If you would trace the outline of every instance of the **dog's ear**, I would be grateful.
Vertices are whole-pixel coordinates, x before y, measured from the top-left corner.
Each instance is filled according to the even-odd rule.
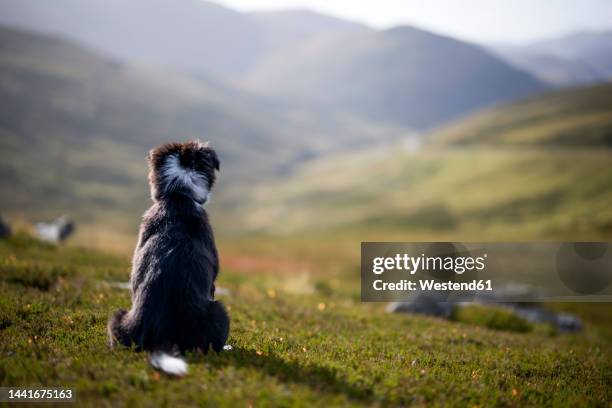
[[[211,148],[209,148],[210,157],[214,168],[218,171],[220,170],[220,162],[217,153]]]
[[[217,170],[218,172],[220,169],[220,161],[216,152],[212,147],[210,143],[211,142],[201,142],[197,141],[205,153],[206,156],[213,168]]]

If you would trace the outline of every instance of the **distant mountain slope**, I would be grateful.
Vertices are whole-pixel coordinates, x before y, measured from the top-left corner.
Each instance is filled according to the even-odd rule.
[[[65,36],[79,41],[115,57],[197,72],[212,72],[225,75],[236,75],[245,71],[265,47],[265,34],[259,25],[245,15],[218,5],[200,0],[129,0],[55,0],[50,2],[43,0],[1,0],[0,23],[45,33]]]
[[[93,141],[109,141],[145,148],[170,138],[203,137],[212,139],[227,157],[242,159],[248,157],[255,163],[269,160],[268,153],[275,150],[275,158],[294,141],[288,141],[282,129],[284,125],[282,114],[275,118],[277,126],[272,126],[264,101],[213,82],[176,76],[169,72],[134,67],[118,63],[64,41],[6,29],[0,29],[0,58],[2,117],[0,124],[4,130],[35,140],[87,144]],[[258,160],[256,155],[264,153],[265,160]]]
[[[535,78],[503,62],[480,47],[410,27],[400,27],[383,31],[374,30],[359,24],[304,10],[257,13],[243,13],[201,0],[0,0],[0,23],[72,39],[123,61],[132,61],[205,76],[213,76],[251,87],[256,92],[287,101],[308,104],[398,126],[424,129],[489,105],[514,99],[543,89],[543,85]]]
[[[612,147],[612,84],[578,88],[554,92],[484,111],[469,118],[451,124],[429,136],[431,143],[457,145],[518,145],[577,146]]]
[[[236,227],[271,233],[321,233],[338,230],[363,240],[493,240],[504,241],[534,239],[563,240],[608,240],[612,238],[612,90],[611,84],[556,92],[488,110],[450,125],[424,138],[432,141],[419,151],[405,150],[399,143],[395,148],[368,150],[358,153],[329,156],[303,164],[294,174],[272,184],[259,186],[236,211],[244,215]]]
[[[544,89],[543,85],[531,76],[511,67],[477,46],[410,27],[400,27],[384,31],[371,31],[321,38],[308,42],[293,52],[290,59],[281,54],[267,59],[258,65],[250,76],[248,83],[259,91],[293,98],[297,97],[337,107],[372,119],[421,128],[427,128],[485,106],[514,99]]]
[[[493,48],[497,53],[511,63],[531,73],[542,80],[557,85],[573,85],[594,83],[612,80],[612,30],[599,32],[579,32],[553,39],[522,46],[500,46]]]
[[[370,31],[371,29],[362,24],[307,10],[296,9],[298,10],[263,11],[249,13],[253,18],[265,26],[288,32],[292,32],[301,34],[306,37],[327,34],[335,34],[360,31]]]
[[[552,55],[568,59],[581,60],[612,75],[612,30],[607,31],[595,32],[586,31],[578,32],[550,40],[542,41],[529,45],[526,50],[542,54]]]
[[[257,13],[253,15],[238,12],[211,2],[200,0],[52,0],[1,0],[0,5],[0,23],[48,34],[61,35],[80,42],[114,57],[199,73],[213,73],[218,76],[237,77],[244,75],[259,58],[274,49],[286,46],[315,34],[350,30],[362,26],[311,12]]]
[[[368,26],[307,10],[285,10],[283,11],[266,11],[249,13],[250,17],[259,24],[265,36],[266,49],[253,64],[251,69],[271,54],[283,52],[288,56],[292,55],[294,48],[312,39],[320,36],[355,33],[371,30]]]
[[[525,52],[519,49],[500,49],[497,50],[499,55],[513,65],[530,73],[543,82],[556,86],[569,86],[593,84],[603,82],[607,80],[606,74],[600,70],[582,61],[567,59],[561,57],[543,54]]]
[[[115,222],[122,222],[121,216],[131,216],[130,229],[136,226],[139,212],[148,204],[145,155],[150,148],[162,142],[195,138],[211,141],[220,154],[222,165],[220,191],[278,175],[287,171],[304,159],[333,149],[346,149],[389,137],[389,130],[352,118],[274,103],[208,80],[195,80],[163,71],[139,68],[115,62],[66,41],[4,28],[0,30],[0,212],[25,216],[52,217],[68,212],[82,221],[113,214]]]
[[[363,240],[380,241],[457,241],[594,240],[612,240],[612,151],[605,149],[539,149],[533,148],[511,149],[476,147],[459,149],[426,150],[416,153],[393,149],[366,151],[362,153],[323,158],[302,166],[299,171],[284,180],[258,187],[249,199],[233,210],[235,216],[227,216],[228,224],[240,231],[248,230],[276,234],[297,234],[327,237],[338,231],[353,239],[355,249]],[[235,222],[236,214],[241,214],[239,223]]]

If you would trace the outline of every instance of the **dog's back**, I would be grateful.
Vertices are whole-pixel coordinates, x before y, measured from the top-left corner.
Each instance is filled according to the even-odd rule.
[[[119,310],[112,316],[108,326],[112,344],[119,343],[151,351],[162,351],[200,349],[207,351],[210,345],[216,351],[221,351],[229,334],[229,318],[221,303],[214,300],[214,284],[219,268],[218,257],[213,234],[206,213],[187,186],[164,179],[162,174],[159,185],[152,186],[155,203],[145,214],[140,231],[139,241],[134,254],[131,280],[132,306],[129,311]],[[214,175],[207,174],[204,178],[208,184],[200,186],[202,191],[210,189]],[[161,169],[171,176],[179,177],[178,181],[183,182],[181,174],[169,171],[162,160]],[[156,169],[152,163],[152,173]],[[170,157],[176,154],[171,150]]]

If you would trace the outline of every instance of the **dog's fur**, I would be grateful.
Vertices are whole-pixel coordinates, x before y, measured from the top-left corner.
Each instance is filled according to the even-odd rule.
[[[229,334],[229,318],[222,304],[214,300],[215,282],[219,269],[218,256],[213,234],[204,205],[208,199],[215,180],[215,170],[219,170],[219,160],[214,150],[206,143],[193,141],[184,143],[171,143],[158,147],[149,153],[149,180],[153,205],[143,216],[138,243],[133,258],[131,280],[132,305],[130,311],[118,310],[111,316],[108,326],[111,347],[117,344],[132,346],[155,353],[199,349],[207,352],[210,346],[217,352],[222,350]]]

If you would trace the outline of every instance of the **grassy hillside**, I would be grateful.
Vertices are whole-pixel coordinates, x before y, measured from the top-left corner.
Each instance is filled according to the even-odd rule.
[[[316,269],[308,278],[297,278],[295,269],[288,275],[274,273],[274,267],[254,275],[246,262],[223,266],[219,284],[230,291],[224,298],[233,322],[229,342],[234,349],[219,355],[189,354],[190,372],[183,380],[170,379],[150,369],[145,354],[126,349],[108,350],[105,327],[108,315],[117,308],[129,305],[129,292],[111,285],[127,279],[128,260],[88,250],[47,246],[18,235],[9,241],[0,241],[0,386],[58,386],[75,388],[79,405],[176,406],[180,404],[222,406],[388,406],[413,405],[478,406],[606,406],[612,399],[610,384],[612,348],[608,305],[574,305],[570,308],[586,320],[585,333],[560,336],[545,327],[535,327],[526,333],[509,331],[511,327],[499,327],[497,332],[480,326],[474,313],[465,321],[449,322],[426,317],[387,314],[382,306],[358,304],[358,268],[345,271],[343,262]],[[301,258],[287,248],[286,255],[298,266]],[[569,305],[554,307],[568,309]]]
[[[211,80],[181,77],[165,72],[118,64],[63,40],[51,39],[6,29],[0,35],[0,127],[1,215],[12,220],[36,221],[50,219],[68,212],[79,224],[76,240],[82,244],[131,250],[140,215],[149,204],[144,155],[149,148],[169,139],[199,137],[211,140],[222,158],[220,183],[210,208],[216,228],[222,234],[249,232],[271,234],[315,233],[340,234],[353,244],[368,237],[403,239],[608,239],[612,236],[611,183],[611,140],[612,85],[606,85],[552,93],[485,111],[424,137],[430,141],[421,151],[408,151],[400,144],[348,154],[335,153],[398,138],[402,132],[328,111],[276,103],[238,91]]]
[[[612,211],[609,204],[612,199],[612,152],[585,150],[535,150],[508,151],[489,149],[467,149],[435,150],[413,153],[389,150],[356,154],[327,161],[323,159],[305,166],[295,175],[281,182],[257,188],[246,206],[236,209],[246,218],[240,223],[253,231],[289,233],[308,231],[328,231],[339,228],[353,231],[362,241],[376,232],[393,231],[405,240],[417,237],[496,240],[517,239],[612,239]]]
[[[582,146],[603,147],[612,147],[612,84],[602,85],[558,91],[485,111],[468,118],[449,125],[433,134],[430,138],[434,144],[458,145],[528,146],[539,146],[576,147]]]
[[[163,142],[196,138],[211,141],[222,159],[220,192],[223,197],[223,187],[245,184],[271,177],[314,155],[394,137],[397,132],[351,117],[310,109],[297,105],[279,104],[234,89],[210,79],[179,76],[166,71],[121,64],[66,41],[0,27],[0,174],[0,215],[34,221],[55,218],[64,213],[74,217],[82,227],[97,225],[133,233],[143,210],[149,205],[145,156],[148,150]],[[92,243],[102,231],[79,228]]]
[[[561,335],[549,326],[531,324],[500,309],[465,309],[450,322],[421,316],[387,314],[383,305],[360,303],[359,266],[360,241],[451,240],[612,240],[612,151],[610,147],[609,88],[593,88],[524,101],[467,120],[431,137],[434,141],[417,151],[395,143],[383,148],[370,148],[375,142],[394,139],[400,132],[331,111],[276,104],[210,80],[178,77],[166,72],[118,64],[66,42],[5,30],[0,37],[0,213],[10,219],[40,220],[67,212],[78,221],[78,234],[67,247],[43,244],[20,232],[8,240],[0,240],[0,386],[73,386],[82,406],[271,406],[608,406],[612,400],[612,333],[609,304],[546,305],[578,314],[586,324],[583,332]],[[232,319],[231,350],[218,355],[189,354],[190,374],[181,380],[170,379],[151,369],[144,354],[124,349],[108,350],[105,326],[110,312],[129,305],[129,292],[116,284],[127,281],[130,259],[74,245],[99,246],[128,253],[133,249],[140,212],[148,206],[144,154],[150,147],[167,139],[210,138],[222,157],[220,188],[209,208],[220,248],[221,274],[218,283]],[[367,149],[351,153],[342,151],[362,146]]]
[[[363,152],[324,158],[305,164],[293,175],[277,183],[257,187],[245,205],[237,209],[245,218],[240,225],[253,231],[284,233],[340,230],[351,231],[362,240],[372,236],[384,236],[393,233],[403,238],[516,240],[537,239],[612,239],[612,188],[612,112],[612,86],[606,85],[554,93],[489,110],[463,120],[425,137],[427,144],[419,151],[405,149],[400,144],[384,149],[369,149]]]

